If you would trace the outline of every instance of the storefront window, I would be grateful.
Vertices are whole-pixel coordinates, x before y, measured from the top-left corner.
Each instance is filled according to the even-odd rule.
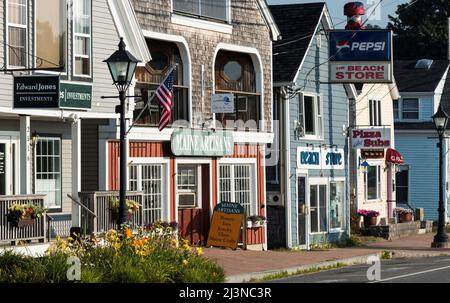
[[[365,178],[366,192],[366,200],[379,200],[380,198],[380,187],[381,189],[380,182],[381,175],[380,170],[380,166],[376,165],[377,166],[368,166],[367,171]]]
[[[62,194],[61,189],[62,185],[61,178],[61,139],[54,137],[42,137],[38,139],[36,146],[35,159],[35,194],[43,194],[47,195],[46,200],[46,207],[53,208],[61,207]]]
[[[143,205],[144,223],[153,223],[161,220],[163,216],[163,165],[157,164],[144,164],[140,165],[132,165],[129,169],[129,190],[134,191],[142,191],[144,195]]]
[[[330,185],[330,229],[338,229],[343,227],[344,216],[343,214],[344,192],[344,182],[331,182]]]
[[[35,3],[36,9],[35,13],[36,25],[36,66],[39,68],[54,68],[66,65],[65,64],[66,44],[66,0],[36,0]]]
[[[198,202],[198,184],[199,166],[193,165],[178,165],[178,183],[177,187],[178,203],[179,208],[196,207]]]
[[[315,233],[316,232],[327,232],[327,187],[326,185],[310,185],[310,197],[311,219],[311,232]]]
[[[246,211],[247,215],[256,215],[256,202],[253,198],[252,192],[256,190],[252,188],[253,180],[252,165],[220,165],[219,182],[219,192],[220,202],[231,202],[240,203]]]

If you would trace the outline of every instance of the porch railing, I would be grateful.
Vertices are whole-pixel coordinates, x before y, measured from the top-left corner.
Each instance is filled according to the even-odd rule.
[[[14,196],[0,196],[0,242],[10,242],[14,245],[16,241],[24,241],[39,240],[39,242],[44,242],[46,229],[45,220],[45,216],[35,219],[32,226],[16,227],[12,226],[10,222],[7,219],[8,209],[14,204],[33,204],[44,208],[44,203],[45,195],[18,195]]]
[[[86,222],[86,226],[85,229],[87,234],[99,233],[118,228],[116,221],[112,217],[111,207],[113,198],[119,198],[119,191],[109,191],[107,192],[83,192],[79,193],[80,202],[88,209],[82,207],[81,212],[81,222]],[[141,228],[143,224],[143,209],[141,206],[138,211],[134,213],[129,223],[131,229]],[[139,192],[126,192],[126,199],[132,200],[142,205],[143,197],[143,193]],[[92,216],[91,212],[92,212],[96,215]]]

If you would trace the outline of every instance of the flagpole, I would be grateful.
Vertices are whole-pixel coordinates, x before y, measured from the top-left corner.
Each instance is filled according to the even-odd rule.
[[[150,104],[151,101],[153,101],[155,94],[152,94],[152,97],[148,100],[146,105],[145,106],[141,111],[135,120],[134,118],[132,124],[129,128],[126,133],[128,136],[128,134],[134,126],[139,119]],[[165,82],[167,78],[174,69],[176,69],[176,64],[175,66],[171,66],[171,67],[165,75],[162,82],[160,83],[164,83]],[[146,67],[144,67],[147,71],[148,71]]]

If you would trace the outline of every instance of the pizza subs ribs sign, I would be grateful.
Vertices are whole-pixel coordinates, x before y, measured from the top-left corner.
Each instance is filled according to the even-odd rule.
[[[352,130],[352,145],[353,149],[383,149],[391,147],[391,132],[389,128],[384,128],[382,129],[356,129]]]

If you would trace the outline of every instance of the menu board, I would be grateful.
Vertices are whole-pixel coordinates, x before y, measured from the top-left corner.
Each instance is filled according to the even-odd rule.
[[[242,224],[244,216],[244,208],[239,203],[227,202],[222,202],[217,205],[214,210],[208,240],[207,246],[215,246],[226,247],[236,249],[238,244]]]

